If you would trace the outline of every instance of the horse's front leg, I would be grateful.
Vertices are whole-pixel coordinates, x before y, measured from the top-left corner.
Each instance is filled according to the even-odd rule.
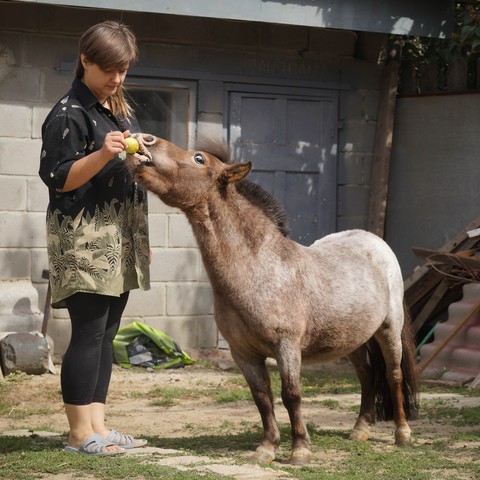
[[[271,463],[275,458],[275,452],[280,444],[280,434],[274,412],[274,403],[271,388],[270,377],[265,364],[265,358],[261,359],[246,360],[231,350],[232,357],[242,372],[250,388],[255,403],[260,414],[263,426],[264,434],[263,438],[256,450],[254,458],[258,463]]]
[[[277,352],[276,358],[282,384],[282,398],[284,405],[288,412],[291,425],[292,447],[290,462],[297,465],[309,463],[311,459],[311,445],[310,438],[301,411],[301,388],[300,384],[301,362],[301,352],[298,347],[289,343],[281,345]]]

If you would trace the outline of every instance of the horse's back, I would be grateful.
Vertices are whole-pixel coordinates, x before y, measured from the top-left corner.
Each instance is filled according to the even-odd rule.
[[[403,304],[403,280],[401,270],[395,254],[385,241],[376,235],[364,230],[348,230],[324,236],[308,248],[314,256],[318,256],[318,263],[322,263],[322,268],[333,290],[352,297],[361,297],[366,295],[388,304],[395,303],[397,309],[399,304]]]
[[[390,270],[390,273],[400,273],[400,268],[396,256],[387,243],[382,239],[376,235],[364,230],[356,229],[354,230],[346,230],[328,235],[316,241],[309,248],[327,254],[339,264],[343,264],[348,265],[352,263],[356,264],[359,262],[374,265],[382,265]]]

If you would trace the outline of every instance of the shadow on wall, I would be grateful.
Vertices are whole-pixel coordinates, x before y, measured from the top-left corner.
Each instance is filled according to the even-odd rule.
[[[379,2],[375,0],[369,0],[361,2],[354,0],[345,0],[334,2],[330,0],[298,0],[294,1],[280,0],[262,0],[263,5],[275,3],[293,6],[288,11],[290,15],[295,15],[295,6],[302,9],[301,15],[306,17],[308,8],[309,17],[318,19],[318,25],[328,28],[339,28],[353,30],[420,36],[446,38],[452,33],[454,18],[454,2],[443,0],[436,1],[434,8],[431,2],[420,2],[416,0],[385,2]],[[375,11],[375,16],[371,14]]]

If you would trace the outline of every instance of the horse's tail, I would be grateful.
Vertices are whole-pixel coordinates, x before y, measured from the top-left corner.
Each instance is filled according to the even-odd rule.
[[[401,368],[403,380],[402,389],[405,413],[408,420],[417,418],[419,404],[418,397],[419,382],[415,358],[415,337],[412,322],[405,305],[404,306],[404,324],[401,335],[402,347],[402,353]],[[375,413],[377,420],[393,420],[393,403],[390,389],[387,382],[385,361],[378,342],[373,337],[367,344],[374,377]]]

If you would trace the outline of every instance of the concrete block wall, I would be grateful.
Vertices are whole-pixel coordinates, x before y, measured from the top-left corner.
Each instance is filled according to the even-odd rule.
[[[139,12],[130,12],[127,20],[121,12],[90,9],[80,10],[62,7],[0,1],[0,188],[3,193],[0,197],[0,278],[30,277],[39,294],[39,306],[43,308],[48,284],[40,277],[47,266],[44,222],[48,191],[38,177],[41,124],[52,105],[70,86],[73,74],[59,69],[60,64],[76,62],[79,34],[93,24],[108,18],[118,18],[129,24],[137,34],[140,46],[140,67],[163,69],[197,84],[196,135],[224,139],[225,83],[229,81],[252,83],[293,85],[298,84],[340,89],[338,149],[338,185],[337,230],[366,226],[368,210],[368,196],[380,73],[380,67],[374,62],[354,59],[356,34],[349,32],[160,15],[146,15]],[[139,319],[170,334],[184,348],[213,348],[217,346],[217,331],[213,317],[212,294],[192,232],[184,215],[150,195],[150,237],[153,253],[151,270],[152,290],[148,292],[133,291],[125,313],[124,323]],[[48,332],[54,341],[56,353],[61,354],[68,344],[70,331],[67,310],[53,310]]]
[[[339,118],[341,123],[339,134],[337,222],[337,231],[355,228],[367,229],[369,202],[371,171],[372,167],[374,139],[375,135],[380,82],[381,67],[375,63],[347,60],[343,61],[342,75],[343,81],[353,86],[351,90],[340,92]]]

